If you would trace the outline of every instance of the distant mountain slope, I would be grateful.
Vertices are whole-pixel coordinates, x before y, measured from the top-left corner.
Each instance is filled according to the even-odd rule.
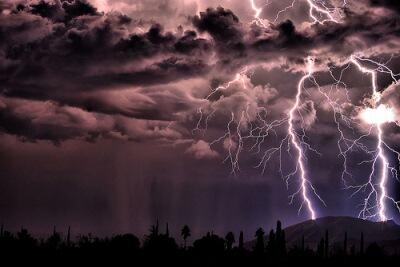
[[[310,220],[294,225],[288,227],[284,229],[286,235],[287,247],[300,246],[302,238],[304,235],[305,246],[310,248],[315,249],[318,243],[324,236],[326,230],[328,230],[329,236],[329,242],[331,246],[339,245],[337,246],[343,245],[345,232],[347,232],[349,249],[353,244],[358,251],[359,248],[361,232],[364,234],[365,246],[373,242],[376,242],[384,246],[389,250],[400,250],[400,226],[392,221],[382,222],[373,222],[356,218],[348,217],[325,217],[314,220]],[[251,241],[246,244],[248,248],[252,247],[255,241]],[[268,234],[269,229],[265,229]]]

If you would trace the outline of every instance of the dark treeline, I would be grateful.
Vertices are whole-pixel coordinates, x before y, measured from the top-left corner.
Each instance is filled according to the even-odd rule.
[[[65,236],[54,230],[51,236],[46,239],[35,239],[25,228],[14,234],[1,228],[0,239],[0,259],[6,260],[48,263],[58,265],[77,263],[109,263],[123,262],[133,266],[147,264],[183,266],[226,266],[230,265],[257,266],[274,266],[294,264],[319,266],[321,264],[335,266],[339,264],[346,265],[355,265],[368,264],[375,262],[391,264],[399,260],[399,255],[388,255],[376,242],[365,246],[363,233],[360,233],[360,243],[356,250],[354,246],[348,247],[347,233],[344,233],[342,245],[330,244],[328,231],[327,230],[315,249],[306,246],[306,236],[299,240],[299,245],[288,247],[286,242],[285,233],[279,220],[275,229],[271,229],[268,236],[262,228],[255,230],[254,241],[244,244],[242,231],[236,236],[234,232],[229,232],[223,237],[210,232],[188,245],[188,240],[191,236],[190,226],[182,226],[180,238],[176,239],[170,235],[167,223],[165,230],[161,231],[158,223],[150,227],[149,232],[142,241],[136,236],[132,234],[115,235],[109,238],[99,238],[90,234],[77,236],[74,240],[71,240],[71,230]]]

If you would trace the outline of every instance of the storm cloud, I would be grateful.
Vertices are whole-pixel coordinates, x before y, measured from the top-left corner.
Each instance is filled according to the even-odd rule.
[[[384,62],[397,71],[400,67],[400,8],[395,0],[372,0],[350,1],[342,8],[337,22],[313,23],[308,16],[307,6],[301,2],[275,19],[276,12],[286,1],[271,2],[271,7],[264,7],[260,17],[266,17],[262,26],[254,17],[254,11],[246,1],[118,0],[114,1],[64,0],[31,0],[9,1],[0,2],[0,145],[16,159],[23,156],[26,149],[36,150],[43,146],[50,155],[71,147],[85,147],[90,157],[100,160],[97,153],[116,155],[113,143],[125,152],[124,144],[145,155],[144,164],[132,170],[128,168],[129,157],[113,161],[114,167],[151,180],[151,184],[142,181],[148,195],[154,191],[160,195],[145,211],[151,210],[149,217],[162,212],[168,194],[161,189],[169,182],[156,178],[165,171],[174,182],[174,190],[189,199],[196,186],[201,190],[209,181],[215,190],[209,198],[223,193],[223,203],[229,202],[228,195],[221,187],[223,183],[204,176],[229,177],[231,164],[226,155],[242,146],[238,138],[229,134],[238,125],[247,130],[257,126],[259,120],[283,122],[292,104],[299,79],[304,72],[308,55],[315,58],[315,70],[318,84],[322,89],[331,92],[335,99],[344,103],[337,107],[354,117],[370,94],[370,79],[348,63],[351,54]],[[315,83],[307,81],[304,86],[307,90],[296,123],[302,122],[310,138],[311,147],[326,142],[325,155],[330,159],[321,164],[317,155],[310,156],[309,163],[316,171],[311,177],[332,202],[336,194],[345,195],[342,191],[334,193],[328,191],[334,186],[340,188],[340,182],[328,180],[342,165],[337,161],[336,126],[332,121],[332,108],[315,89]],[[240,165],[246,170],[238,176],[250,176],[244,187],[255,191],[260,181],[252,168],[260,164],[261,149],[251,145],[251,153],[240,157]],[[393,106],[398,112],[398,87],[387,73],[378,73],[379,90],[383,92],[383,101]],[[273,132],[261,143],[266,146],[276,143],[277,137],[285,134],[285,127]],[[282,194],[286,190],[279,179],[269,179],[262,187],[269,192],[279,185]],[[191,176],[190,170],[194,170],[195,185],[179,184],[183,177]],[[351,213],[343,202],[338,208],[327,207],[331,213]],[[17,171],[4,165],[11,177],[20,177]],[[272,193],[253,202],[279,198]],[[393,128],[389,142],[394,143],[398,135]],[[278,169],[279,162],[275,160],[267,171]],[[169,165],[167,156],[180,159]],[[146,197],[139,192],[135,202],[139,202]],[[235,192],[240,191],[235,183],[228,187]],[[348,87],[347,95],[337,88],[344,88],[345,82]],[[99,174],[101,181],[113,174]],[[233,206],[228,215],[237,218]],[[239,198],[244,201],[249,194],[245,192]],[[157,159],[162,167],[152,168]],[[91,171],[82,168],[79,176]],[[270,171],[269,177],[279,176],[276,172]],[[124,152],[138,161],[139,156]],[[11,145],[14,141],[18,144],[15,152]],[[74,154],[68,150],[64,160]],[[297,220],[287,214],[289,220]],[[196,167],[198,161],[203,169]],[[71,161],[69,167],[76,163]]]
[[[178,25],[175,31],[165,31],[161,25],[155,22],[146,29],[140,25],[140,20],[118,12],[106,13],[98,11],[96,7],[84,0],[68,1],[24,1],[2,6],[0,33],[1,86],[3,97],[29,99],[40,101],[53,101],[58,105],[66,105],[81,109],[82,113],[89,112],[120,115],[132,118],[158,120],[178,120],[171,110],[163,111],[153,107],[158,102],[144,88],[151,86],[170,84],[185,80],[200,78],[210,82],[209,86],[215,86],[215,81],[222,82],[247,64],[267,64],[281,57],[287,66],[299,64],[308,53],[321,54],[325,64],[331,62],[339,64],[343,58],[361,49],[368,50],[370,56],[393,53],[399,40],[399,22],[395,6],[389,1],[375,1],[359,3],[369,8],[348,8],[342,24],[328,23],[299,29],[289,20],[263,28],[258,25],[242,22],[231,10],[220,7],[207,9],[198,15],[187,16],[187,25]],[[120,109],[120,103],[108,101],[110,95],[106,91],[118,91],[120,95],[127,95],[132,106],[128,109]],[[191,111],[196,107],[176,95],[174,112]],[[186,88],[189,97],[199,98],[193,88]],[[3,129],[12,128],[10,119],[3,120]],[[45,137],[51,140],[56,135],[52,134]],[[10,117],[13,112],[9,112],[5,117]],[[21,129],[18,134],[24,136]],[[143,101],[148,104],[143,107]]]

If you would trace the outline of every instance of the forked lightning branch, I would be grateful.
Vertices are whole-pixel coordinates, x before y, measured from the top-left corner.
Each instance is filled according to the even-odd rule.
[[[389,179],[393,178],[398,179],[398,165],[400,161],[400,153],[385,142],[384,125],[390,123],[399,124],[395,120],[394,111],[388,104],[382,103],[382,92],[386,88],[378,88],[377,76],[380,72],[391,76],[393,83],[397,83],[399,75],[395,73],[385,64],[366,58],[359,52],[350,56],[339,77],[334,76],[331,70],[327,67],[336,85],[341,84],[346,95],[349,94],[346,83],[342,80],[343,73],[353,64],[361,75],[370,75],[370,97],[356,118],[348,116],[342,112],[340,103],[320,87],[314,75],[316,56],[311,55],[304,59],[304,74],[295,87],[297,90],[291,107],[284,118],[276,120],[269,121],[267,117],[268,110],[265,106],[258,108],[256,118],[251,120],[246,107],[238,113],[232,111],[226,125],[226,130],[223,135],[211,141],[210,145],[222,144],[227,150],[225,161],[230,163],[233,173],[239,172],[240,154],[245,150],[244,145],[245,141],[253,142],[249,150],[263,155],[256,167],[262,168],[262,173],[272,158],[279,158],[279,171],[289,190],[293,178],[297,180],[296,187],[289,196],[289,201],[291,205],[296,199],[300,199],[298,212],[305,210],[310,218],[314,220],[318,217],[317,208],[318,202],[324,206],[325,202],[309,178],[312,170],[308,168],[307,161],[308,152],[323,156],[317,149],[312,147],[308,141],[306,123],[301,111],[304,96],[305,82],[312,83],[312,89],[316,89],[323,97],[333,112],[333,123],[337,126],[338,137],[337,144],[343,167],[341,178],[346,189],[352,190],[352,196],[363,193],[363,200],[358,214],[360,218],[382,221],[389,220],[388,205],[393,205],[400,213],[400,202],[390,195],[389,184]],[[341,6],[333,7],[326,1],[320,1],[307,0],[309,18],[313,24],[340,23],[342,16],[341,9],[345,7],[347,3],[343,1]],[[348,165],[351,156],[351,152],[356,149],[360,149],[370,158],[359,164],[369,164],[370,170],[368,177],[358,184],[350,183],[349,178],[353,178]],[[252,90],[249,76],[257,66],[251,65],[245,67],[235,75],[234,79],[214,89],[205,99],[210,100],[217,92],[227,90],[233,86],[240,86],[246,90]],[[250,6],[254,12],[254,23],[260,27],[266,28],[271,24],[276,23],[283,14],[296,5],[299,0],[293,0],[289,5],[278,11],[273,21],[261,19],[262,11],[270,5],[272,1],[266,1],[262,6],[258,6],[255,0],[250,0]],[[215,109],[199,108],[200,116],[195,130],[207,130],[208,124],[215,114]],[[356,138],[346,136],[341,121],[351,128],[355,125],[367,125],[364,133]],[[277,132],[283,129],[285,133],[277,146],[262,147],[270,137],[277,136]],[[286,154],[290,154],[293,161],[293,167],[288,171],[284,172],[282,157]],[[369,137],[373,137],[376,141],[374,150],[367,149],[363,141]],[[389,157],[397,158],[396,165],[391,164]],[[357,123],[358,118],[364,123]]]

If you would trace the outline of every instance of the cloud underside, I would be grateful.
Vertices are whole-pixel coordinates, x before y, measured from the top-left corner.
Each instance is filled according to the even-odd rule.
[[[232,89],[230,93],[209,99],[205,99],[212,89],[235,77],[236,73],[246,66],[265,65],[265,72],[278,67],[294,75],[304,70],[304,57],[311,54],[316,56],[318,68],[323,69],[329,66],[342,66],[350,54],[363,52],[366,57],[376,58],[398,53],[400,45],[400,9],[391,1],[359,1],[346,7],[342,23],[296,25],[290,20],[264,27],[243,21],[230,10],[221,7],[207,9],[197,15],[185,17],[183,26],[175,25],[177,30],[166,30],[153,19],[150,23],[115,11],[108,13],[100,12],[95,6],[84,0],[55,0],[51,1],[32,1],[6,2],[0,6],[0,127],[2,131],[30,141],[47,140],[57,143],[71,139],[94,141],[98,138],[114,138],[126,140],[138,140],[154,139],[174,142],[193,138],[191,131],[200,106],[217,107],[223,113],[239,112],[247,105],[273,107],[279,97],[283,106],[293,94],[293,88],[277,89],[268,84],[255,85],[249,81],[250,90]],[[213,158],[219,156],[206,142],[196,141],[186,151],[198,158]],[[315,121],[314,106],[310,104],[312,109],[309,124]]]

